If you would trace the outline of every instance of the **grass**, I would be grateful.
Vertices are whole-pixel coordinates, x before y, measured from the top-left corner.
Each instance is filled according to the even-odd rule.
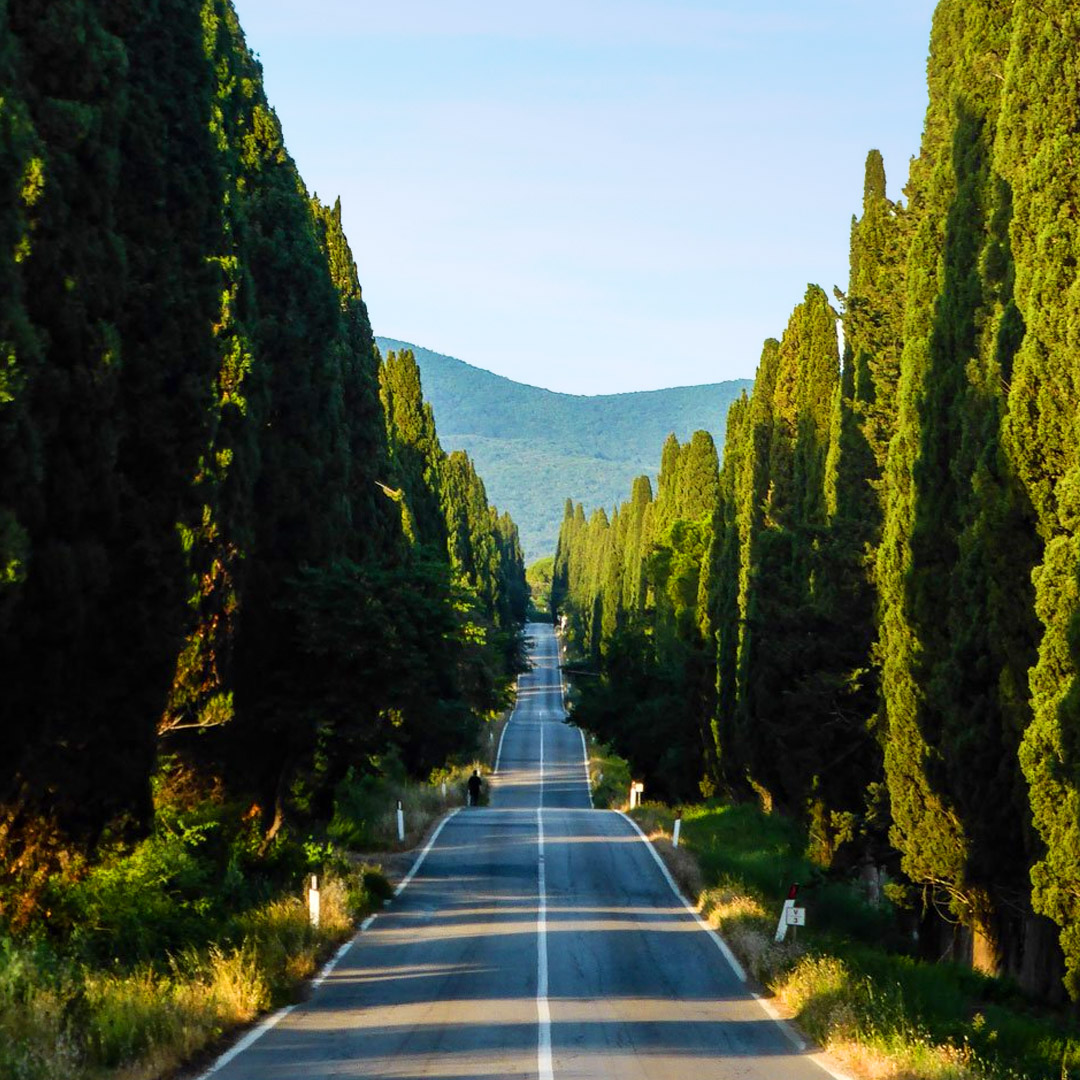
[[[106,1076],[145,1080],[164,1075],[220,1041],[222,1036],[272,1007],[295,999],[301,987],[340,942],[354,934],[356,921],[379,904],[389,889],[376,870],[367,867],[327,879],[321,889],[321,921],[317,929],[310,924],[303,897],[284,895],[240,915],[223,941],[127,969],[97,968],[62,955],[41,941],[18,944],[9,939],[0,941],[0,1075],[11,1080],[100,1080]]]
[[[0,1076],[7,1080],[154,1080],[213,1053],[229,1034],[271,1008],[296,1000],[304,985],[365,915],[379,908],[393,890],[381,870],[353,851],[396,853],[415,846],[448,809],[465,801],[466,781],[475,767],[490,773],[504,717],[486,729],[474,759],[436,771],[425,784],[409,780],[391,763],[382,777],[349,775],[336,790],[335,814],[325,833],[303,839],[284,830],[266,852],[246,808],[227,805],[205,795],[177,798],[184,785],[179,771],[161,774],[154,834],[135,845],[106,847],[93,865],[81,861],[69,876],[49,882],[39,918],[16,937],[0,935]],[[318,929],[310,924],[303,887],[312,871],[320,875],[321,915]],[[405,812],[406,840],[397,839],[397,800]]]
[[[682,887],[725,938],[752,976],[769,990],[780,1010],[795,1020],[848,1074],[869,1080],[1067,1080],[1080,1078],[1080,1029],[1066,1017],[1037,1009],[1008,981],[991,979],[954,963],[930,964],[905,954],[897,913],[886,903],[874,908],[852,884],[825,879],[804,856],[806,836],[795,824],[748,805],[701,805],[672,808],[651,802],[631,813],[671,866]],[[808,924],[796,941],[774,942],[776,924],[788,887],[800,881],[800,903],[806,907]],[[672,852],[670,837],[675,816],[682,816],[683,847]]]
[[[435,823],[450,809],[468,804],[467,783],[474,770],[479,770],[482,776],[489,776],[493,770],[502,731],[511,714],[508,709],[496,720],[486,725],[475,754],[470,760],[451,764],[433,771],[427,782],[416,782],[403,774],[384,776],[358,776],[351,772],[339,786],[336,793],[334,816],[328,827],[328,836],[334,844],[357,851],[372,853],[411,850],[425,837]],[[405,839],[399,841],[397,826],[397,806],[400,801],[404,815]],[[481,796],[481,804],[487,801],[489,787],[485,783]]]
[[[593,805],[597,808],[625,808],[629,794],[630,776],[629,766],[625,760],[612,752],[610,748],[601,743],[593,736],[586,733],[589,761],[589,778],[592,791]]]

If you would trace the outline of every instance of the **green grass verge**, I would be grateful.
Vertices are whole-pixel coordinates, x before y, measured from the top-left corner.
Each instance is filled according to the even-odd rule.
[[[302,895],[284,895],[236,915],[216,942],[185,948],[156,960],[130,964],[91,964],[41,939],[17,942],[10,938],[0,938],[0,1076],[14,1080],[100,1080],[106,1076],[145,1080],[164,1075],[217,1044],[225,1034],[272,1007],[294,1000],[301,986],[340,943],[354,933],[357,920],[376,908],[391,891],[384,877],[373,867],[360,867],[330,876],[321,884],[321,926],[312,927]]]
[[[1068,1018],[1036,1009],[1009,981],[988,978],[955,963],[931,964],[906,955],[896,913],[888,903],[872,907],[853,885],[825,880],[805,857],[807,836],[793,823],[749,805],[694,805],[675,810],[654,803],[631,812],[645,831],[661,839],[657,847],[670,858],[669,837],[676,814],[681,814],[683,846],[698,863],[688,878],[685,865],[679,877],[754,976],[771,991],[779,1004],[852,1075],[900,1080],[1063,1080],[1080,1078],[1080,1028]],[[773,934],[791,882],[801,882],[800,903],[807,908],[807,924],[796,942],[775,943]]]
[[[586,732],[586,736],[589,758],[589,775],[592,792],[593,804],[596,808],[623,808],[627,803],[630,781],[630,771],[627,762],[616,754],[607,746],[599,742]]]

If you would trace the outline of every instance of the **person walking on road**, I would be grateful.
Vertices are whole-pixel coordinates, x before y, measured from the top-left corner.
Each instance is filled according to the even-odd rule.
[[[482,781],[478,768],[468,780],[469,805],[474,807],[479,805],[480,796],[482,785]]]

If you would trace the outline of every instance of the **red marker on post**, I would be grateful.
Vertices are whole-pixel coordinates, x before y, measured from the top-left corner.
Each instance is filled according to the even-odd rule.
[[[794,911],[799,886],[798,883],[792,883],[781,913],[775,936],[775,942],[781,942],[785,939],[788,926],[791,925],[791,918],[790,913]]]

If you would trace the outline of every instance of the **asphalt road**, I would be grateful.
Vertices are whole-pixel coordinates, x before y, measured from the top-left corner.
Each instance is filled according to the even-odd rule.
[[[411,1078],[645,1078],[657,1080],[824,1080],[827,1075],[755,1001],[715,943],[676,897],[646,844],[622,815],[591,809],[580,732],[565,725],[555,639],[547,625],[530,624],[534,669],[520,679],[518,706],[504,734],[489,807],[462,810],[446,822],[413,881],[352,945],[308,1001],[295,1008],[212,1074],[216,1080],[268,1080],[376,1077]]]

